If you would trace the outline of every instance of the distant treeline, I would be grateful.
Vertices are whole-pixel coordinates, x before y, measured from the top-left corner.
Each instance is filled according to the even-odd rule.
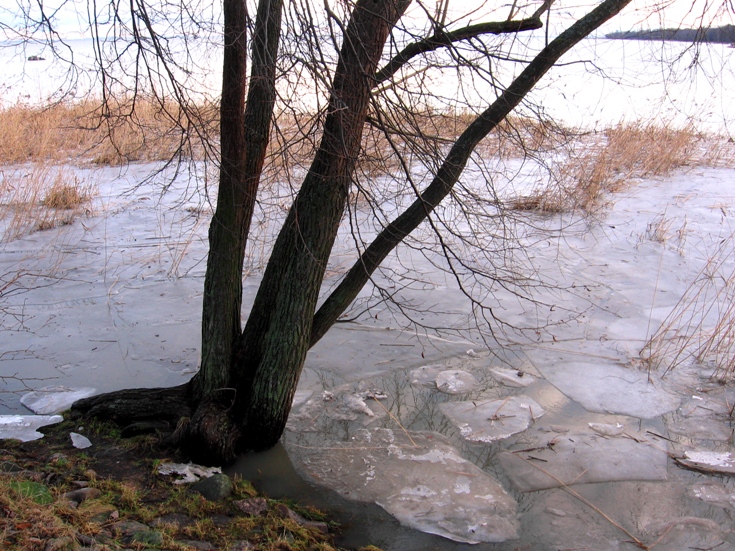
[[[721,27],[711,28],[689,29],[664,29],[633,31],[619,31],[607,34],[605,38],[618,39],[646,40],[719,43],[735,44],[735,25],[726,25]]]

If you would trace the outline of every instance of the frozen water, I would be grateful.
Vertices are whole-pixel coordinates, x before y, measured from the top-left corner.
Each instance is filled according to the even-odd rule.
[[[430,388],[436,388],[436,379],[439,373],[446,370],[446,366],[438,365],[429,365],[427,366],[423,366],[415,369],[410,372],[410,381],[412,385]]]
[[[707,503],[710,503],[718,506],[735,510],[735,492],[729,490],[719,483],[713,482],[705,482],[693,485],[690,489],[691,495]]]
[[[711,519],[695,517],[681,517],[650,525],[645,527],[646,532],[656,539],[655,549],[662,551],[679,551],[687,549],[719,549],[733,551],[735,546],[724,541],[725,531],[729,531],[728,527],[721,527],[718,523]]]
[[[25,442],[40,439],[44,435],[36,431],[38,428],[63,421],[63,417],[59,415],[30,416],[12,415],[2,415],[0,418],[0,440],[5,439],[16,439]]]
[[[475,390],[479,387],[479,383],[472,374],[462,370],[447,370],[439,373],[436,377],[436,385],[439,390],[447,394],[466,394]]]
[[[708,451],[686,451],[683,458],[677,459],[677,462],[687,467],[709,473],[717,473],[722,474],[735,475],[735,460],[731,453]]]
[[[523,451],[499,453],[498,459],[506,474],[518,489],[525,492],[576,484],[632,480],[665,480],[667,476],[667,455],[665,442],[658,441],[653,445],[640,435],[634,434],[638,441],[631,438],[608,438],[598,434],[577,432],[560,435],[548,439],[546,445]]]
[[[76,388],[70,388],[62,386],[50,386],[37,389],[22,396],[20,400],[22,404],[35,413],[39,415],[43,415],[59,413],[69,409],[74,402],[81,399],[86,398],[95,394],[96,389],[88,387]]]
[[[625,426],[619,423],[615,424],[599,423],[588,423],[588,426],[595,432],[603,436],[619,436],[623,434],[625,430]]]
[[[517,537],[516,503],[491,476],[468,461],[439,433],[409,433],[387,429],[362,429],[348,442],[326,442],[323,447],[305,448],[297,459],[305,476],[318,484],[325,485],[352,499],[375,502],[406,526],[461,542],[473,543],[502,541]]]
[[[732,435],[732,430],[728,421],[715,419],[707,417],[693,417],[668,424],[668,430],[675,434],[682,435],[695,440],[707,440],[723,442],[729,441]]]
[[[207,478],[222,473],[221,468],[217,467],[204,467],[190,462],[189,464],[173,463],[164,463],[158,466],[158,473],[164,476],[169,476],[176,475],[182,478],[175,479],[173,484],[184,484],[196,482],[202,478]]]
[[[441,410],[459,430],[464,439],[471,442],[483,442],[487,443],[503,439],[527,429],[532,422],[544,415],[544,411],[541,406],[529,397],[521,395],[493,401],[468,401],[443,403],[439,406]]]
[[[306,400],[302,406],[292,416],[293,420],[306,420],[315,418],[322,414],[332,419],[340,421],[354,421],[360,419],[368,421],[376,416],[375,412],[370,408],[362,397],[353,393],[352,388],[342,387],[341,388],[314,394],[310,399]]]
[[[494,379],[503,385],[516,388],[526,387],[535,382],[535,378],[531,375],[523,371],[500,367],[490,368],[490,372]]]
[[[77,433],[72,432],[70,435],[72,441],[72,445],[76,448],[81,449],[85,449],[91,447],[92,445],[91,441],[86,437]]]
[[[538,363],[537,367],[547,379],[562,392],[591,412],[618,414],[647,419],[658,417],[677,408],[681,401],[680,397],[663,389],[658,380],[650,382],[648,373],[610,363],[562,362]]]

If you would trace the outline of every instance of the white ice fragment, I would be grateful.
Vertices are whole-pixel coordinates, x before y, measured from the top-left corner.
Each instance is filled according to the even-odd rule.
[[[706,472],[714,472],[724,474],[735,475],[735,459],[730,452],[724,453],[709,451],[686,451],[683,458],[677,460],[678,463],[690,468]]]
[[[183,477],[175,480],[173,484],[183,484],[196,482],[201,478],[207,478],[222,473],[221,468],[217,467],[205,467],[191,463],[186,464],[174,463],[164,463],[159,466],[158,473],[165,476],[176,475]]]
[[[303,476],[319,484],[325,485],[350,499],[377,503],[403,524],[415,529],[465,543],[498,542],[516,538],[519,525],[516,513],[516,503],[490,475],[462,457],[443,435],[436,433],[408,433],[387,429],[360,430],[350,442],[336,441],[323,443],[321,447],[300,448],[300,452],[293,455],[297,467]],[[366,461],[375,469],[364,469]]]
[[[90,440],[84,436],[74,432],[73,431],[70,435],[72,442],[73,446],[78,449],[84,449],[88,448],[92,446],[92,444]]]
[[[693,485],[690,489],[690,493],[695,497],[707,503],[710,503],[724,508],[735,509],[735,493],[729,491],[724,485],[714,482],[706,482]]]
[[[519,370],[500,367],[490,368],[490,372],[494,379],[503,385],[516,388],[526,387],[535,382],[535,378],[529,374]]]
[[[664,443],[657,443],[655,447],[646,443],[642,434],[637,440],[618,438],[612,439],[587,432],[583,433],[570,433],[550,439],[546,447],[540,446],[530,452],[503,452],[498,455],[499,462],[514,485],[521,491],[525,492],[558,487],[565,485],[632,480],[641,481],[666,480],[668,456]]]
[[[96,389],[90,387],[72,388],[61,386],[49,386],[34,390],[22,396],[20,402],[30,410],[39,415],[44,415],[55,414],[67,410],[75,401],[92,396],[96,393]]]
[[[625,428],[623,424],[618,423],[614,424],[592,423],[588,423],[588,425],[592,430],[601,435],[606,436],[619,436],[623,434]]]
[[[14,439],[23,441],[23,442],[35,440],[42,438],[43,434],[36,432],[38,428],[63,421],[63,417],[59,415],[47,415],[41,416],[33,415],[29,416],[15,415],[2,415],[0,418],[0,440],[5,439]]]
[[[466,401],[442,403],[438,406],[442,412],[460,431],[460,435],[467,441],[487,443],[503,439],[527,429],[534,420],[544,415],[544,409],[529,397],[521,395],[498,400],[483,402]]]
[[[449,394],[465,394],[474,391],[479,387],[479,383],[472,374],[462,370],[448,370],[440,372],[436,377],[436,385],[439,391]]]
[[[476,356],[476,352],[472,349],[468,349],[466,352],[467,355],[471,357],[472,357]]]

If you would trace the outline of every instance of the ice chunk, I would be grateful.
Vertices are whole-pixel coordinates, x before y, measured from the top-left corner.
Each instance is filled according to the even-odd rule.
[[[710,451],[686,451],[683,458],[676,459],[677,463],[685,467],[702,472],[735,475],[735,460],[731,453],[722,453]]]
[[[541,406],[529,397],[521,395],[487,402],[479,401],[467,401],[443,403],[439,405],[441,411],[459,430],[464,439],[473,442],[490,442],[506,438],[512,435],[525,430],[536,419],[545,414]]]
[[[375,502],[405,525],[421,531],[468,543],[498,542],[517,537],[518,524],[515,502],[491,476],[463,458],[444,436],[437,433],[408,433],[386,429],[361,430],[350,442],[326,442],[322,446],[303,449],[294,457],[302,474],[316,483],[327,486],[350,499]]]
[[[503,385],[516,388],[526,387],[535,382],[535,377],[523,371],[499,367],[490,368],[490,372],[494,379]]]
[[[722,485],[714,482],[697,483],[689,489],[690,493],[695,497],[707,503],[710,503],[725,508],[735,509],[735,494]]]
[[[30,416],[14,415],[2,415],[0,418],[0,440],[5,439],[17,439],[25,442],[40,439],[44,435],[36,431],[38,428],[63,421],[63,417],[59,415],[45,415],[41,416],[34,415]]]
[[[619,414],[645,419],[655,418],[676,409],[681,401],[679,397],[650,382],[647,373],[615,364],[571,362],[538,362],[537,367],[548,380],[563,393],[591,412]]]
[[[322,391],[320,398],[318,394],[305,402],[298,412],[292,416],[294,421],[308,419],[313,419],[323,414],[332,419],[342,421],[354,421],[364,416],[371,418],[375,417],[375,413],[368,406],[363,398],[353,393],[350,389],[340,388],[333,391]]]
[[[88,448],[92,446],[92,444],[90,440],[84,436],[77,433],[71,432],[70,436],[74,447],[80,449],[84,449]]]
[[[465,394],[474,391],[479,387],[479,383],[472,374],[462,370],[448,370],[440,372],[436,377],[436,385],[439,391],[449,394]]]
[[[631,480],[639,481],[667,479],[667,454],[665,442],[656,442],[655,448],[637,434],[636,439],[628,438],[609,439],[594,433],[570,433],[550,439],[546,445],[522,452],[504,452],[499,454],[498,459],[509,478],[518,489],[525,492],[576,484]]]
[[[436,379],[437,375],[446,369],[446,366],[438,365],[428,365],[417,368],[411,371],[409,377],[410,377],[411,385],[416,386],[420,386],[432,388],[436,387]]]
[[[159,466],[158,473],[165,476],[176,475],[183,477],[175,480],[174,484],[196,483],[201,478],[206,478],[222,473],[221,468],[217,467],[205,467],[191,463],[186,464],[172,463],[164,463]]]
[[[686,549],[733,549],[727,543],[723,548],[723,529],[712,519],[693,517],[681,517],[661,522],[652,524],[644,528],[651,536],[656,538],[655,543],[656,550],[667,551],[678,551]]]
[[[670,432],[688,437],[697,440],[709,440],[723,442],[727,442],[731,438],[732,430],[729,425],[729,421],[722,419],[721,420],[705,417],[693,417],[669,424],[668,428]]]
[[[587,424],[592,430],[601,435],[606,436],[619,436],[623,434],[625,430],[625,426],[619,423],[614,424],[594,423],[591,422]]]
[[[75,401],[92,396],[96,393],[96,389],[88,387],[76,388],[70,388],[62,386],[50,386],[37,389],[22,396],[20,402],[30,410],[39,415],[45,415],[59,413],[70,408]]]

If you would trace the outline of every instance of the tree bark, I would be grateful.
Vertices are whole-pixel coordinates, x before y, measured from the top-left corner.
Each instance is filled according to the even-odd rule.
[[[235,424],[242,428],[241,448],[262,449],[272,447],[279,439],[284,429],[297,383],[309,346],[312,320],[325,270],[346,204],[351,179],[360,147],[375,72],[389,33],[408,5],[408,0],[390,1],[358,0],[345,33],[335,76],[321,144],[276,242],[242,337],[231,378],[238,392],[231,411]]]

